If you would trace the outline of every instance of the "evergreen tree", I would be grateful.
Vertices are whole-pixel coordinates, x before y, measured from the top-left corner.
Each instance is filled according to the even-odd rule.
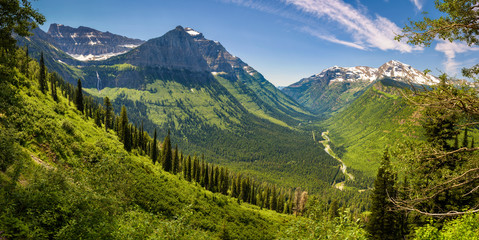
[[[193,177],[192,176],[192,163],[191,156],[188,155],[186,170],[187,170],[187,180],[191,182]]]
[[[199,164],[199,160],[196,154],[194,156],[194,180],[199,183],[201,178],[201,170]]]
[[[204,166],[203,178],[202,181],[205,188],[209,190],[210,188],[210,184],[209,186],[210,180],[209,167],[207,163],[206,166]]]
[[[105,120],[104,118],[105,130],[107,131],[112,128],[113,122],[112,118],[113,112],[113,108],[111,103],[108,97],[106,97],[104,98],[105,112]]]
[[[220,170],[218,166],[215,166],[214,171],[214,178],[212,191],[217,192],[221,191],[220,190],[220,180],[221,182],[220,175]]]
[[[469,146],[468,137],[468,128],[466,127],[464,131],[464,136],[462,144],[462,147],[467,147]]]
[[[44,60],[43,52],[41,52],[40,61],[40,65],[39,82],[41,92],[45,94],[48,90],[46,76],[46,70]]]
[[[396,197],[395,180],[395,176],[392,172],[390,162],[388,151],[386,149],[374,183],[374,189],[371,196],[372,202],[370,219],[367,226],[368,232],[372,239],[400,239],[400,224],[398,221],[398,215],[394,210],[394,204],[388,199]]]
[[[153,162],[153,164],[155,164],[158,158],[158,154],[157,139],[157,132],[156,127],[154,131],[154,136],[153,141],[151,147],[151,158]]]
[[[270,198],[269,200],[270,202],[269,207],[270,205],[270,210],[275,210],[276,212],[277,208],[277,204],[276,187],[274,184],[273,186]]]
[[[119,126],[119,130],[118,135],[119,135],[120,141],[124,143],[124,147],[127,151],[131,151],[131,134],[129,125],[128,120],[127,111],[125,106],[123,105],[121,110]]]
[[[172,170],[172,158],[173,158],[171,146],[170,137],[170,131],[168,131],[168,133],[163,142],[162,157],[162,165],[164,170],[168,172],[171,172]]]
[[[101,124],[101,120],[100,111],[102,110],[98,109],[95,111],[95,118],[94,118],[95,120],[95,124],[99,127],[101,128],[102,127]]]
[[[330,220],[332,220],[337,217],[339,217],[339,211],[338,213],[339,208],[337,200],[333,200],[330,205],[329,212],[328,216]]]
[[[221,189],[221,193],[224,195],[227,195],[229,187],[229,181],[228,170],[226,168],[222,168],[223,177],[222,180],[221,185],[222,185]]]
[[[58,102],[57,88],[56,84],[59,77],[57,73],[55,71],[50,77],[51,89],[51,93],[52,97],[55,102]]]
[[[81,79],[78,79],[77,84],[77,86],[75,94],[75,103],[77,110],[78,110],[82,113],[84,113],[84,102],[82,88],[82,84]]]
[[[176,143],[174,153],[172,160],[173,158],[172,170],[173,174],[177,174],[179,171],[180,160],[178,154],[178,146]]]

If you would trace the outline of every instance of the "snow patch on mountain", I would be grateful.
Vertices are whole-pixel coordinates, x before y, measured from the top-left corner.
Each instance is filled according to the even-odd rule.
[[[185,31],[190,35],[193,36],[197,36],[201,34],[202,33],[200,33],[196,31],[191,28],[187,27],[186,29],[185,27]]]
[[[344,67],[334,66],[324,70],[320,73],[305,79],[301,82],[308,82],[322,79],[329,80],[329,83],[340,82],[372,82],[387,77],[399,81],[416,84],[422,84],[431,85],[439,82],[438,78],[429,74],[426,74],[408,65],[395,60],[391,60],[378,68],[374,68],[365,66],[351,67]]]
[[[88,55],[76,54],[67,53],[68,55],[77,60],[82,61],[98,61],[105,60],[109,58],[123,54],[129,51],[123,51],[125,52],[111,53],[97,55],[89,54]]]

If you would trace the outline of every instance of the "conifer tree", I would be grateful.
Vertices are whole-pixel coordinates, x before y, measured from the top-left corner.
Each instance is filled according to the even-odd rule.
[[[203,181],[204,188],[209,190],[210,188],[210,184],[209,186],[210,180],[209,167],[207,163],[204,167],[203,176],[202,183]]]
[[[199,164],[199,160],[196,154],[194,156],[194,175],[195,181],[199,183],[201,178],[201,170]]]
[[[155,164],[158,158],[158,154],[157,139],[157,131],[155,127],[154,133],[153,144],[152,142],[151,149],[151,158],[153,162],[153,164]]]
[[[337,217],[339,217],[339,211],[338,213],[339,208],[337,200],[333,200],[330,205],[329,212],[328,216],[330,220],[332,220]]]
[[[398,229],[400,226],[397,213],[393,211],[394,209],[394,204],[388,199],[396,197],[395,180],[395,175],[392,173],[388,151],[386,149],[374,183],[374,189],[371,195],[372,203],[370,219],[367,226],[368,233],[372,239],[399,239],[400,230]]]
[[[276,191],[276,187],[274,184],[273,186],[270,198],[269,200],[270,202],[269,207],[270,205],[270,210],[275,210],[276,212],[277,208],[277,200]]]
[[[186,171],[187,169],[187,180],[191,182],[193,177],[192,176],[192,163],[191,156],[188,155],[187,164]]]
[[[464,136],[462,144],[462,147],[467,147],[469,146],[468,137],[468,128],[466,127],[464,131]]]
[[[221,172],[223,173],[223,176],[221,184],[222,185],[221,192],[223,195],[227,195],[227,194],[229,187],[229,181],[228,170],[225,168],[223,168]]]
[[[104,118],[105,130],[107,131],[112,128],[113,123],[112,119],[113,111],[112,105],[108,97],[106,97],[104,98],[105,112],[105,120]]]
[[[56,85],[58,77],[57,73],[56,72],[52,74],[51,75],[50,79],[51,87],[51,93],[52,97],[55,102],[58,102],[57,87]]]
[[[179,171],[180,160],[178,154],[178,146],[176,143],[175,148],[173,156],[172,160],[173,158],[172,170],[173,174],[177,174]]]
[[[82,88],[82,84],[81,79],[78,79],[77,84],[77,86],[75,94],[75,103],[77,110],[78,110],[82,113],[84,113],[84,102]]]
[[[162,165],[164,170],[168,172],[171,172],[172,170],[172,160],[173,156],[172,153],[170,137],[170,131],[168,131],[168,133],[163,142],[162,157]]]
[[[43,52],[41,52],[40,61],[40,68],[39,79],[39,83],[40,91],[45,94],[48,90],[46,76],[46,70],[44,61],[44,57]]]
[[[220,186],[220,171],[218,166],[215,166],[214,171],[214,178],[212,191],[217,192],[219,192]]]
[[[95,121],[95,124],[99,127],[101,128],[101,120],[100,111],[102,110],[98,109],[95,111],[95,119],[94,117]]]

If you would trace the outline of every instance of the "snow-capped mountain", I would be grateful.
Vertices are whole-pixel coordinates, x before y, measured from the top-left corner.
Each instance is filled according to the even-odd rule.
[[[387,77],[399,81],[416,84],[424,84],[431,85],[439,82],[438,78],[432,75],[428,74],[427,75],[420,71],[408,65],[395,60],[391,60],[378,68],[366,67],[367,66],[349,67],[341,67],[335,66],[324,70],[320,73],[307,78],[305,78],[289,87],[295,87],[300,86],[306,83],[318,81],[326,81],[328,84],[336,82],[372,82]]]
[[[341,67],[335,66],[324,70],[318,74],[303,79],[281,90],[303,105],[317,112],[333,112],[353,101],[369,86],[377,81],[385,78],[409,84],[430,85],[440,82],[438,78],[429,74],[426,74],[408,65],[395,60],[392,60],[377,68],[363,66],[353,67]]]
[[[103,32],[90,28],[81,26],[77,28],[74,28],[60,24],[51,24],[47,33],[53,38],[55,42],[54,45],[58,47],[72,57],[81,61],[100,60],[104,60],[117,55],[125,53],[145,42],[138,39],[133,39],[108,32]]]

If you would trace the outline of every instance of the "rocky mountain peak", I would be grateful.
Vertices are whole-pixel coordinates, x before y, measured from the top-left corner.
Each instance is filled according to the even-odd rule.
[[[99,60],[103,60],[113,56],[125,53],[142,44],[144,41],[137,39],[133,39],[108,32],[103,32],[87,27],[82,26],[75,28],[59,24],[51,24],[47,33],[54,39],[56,46],[74,58],[82,61]]]

